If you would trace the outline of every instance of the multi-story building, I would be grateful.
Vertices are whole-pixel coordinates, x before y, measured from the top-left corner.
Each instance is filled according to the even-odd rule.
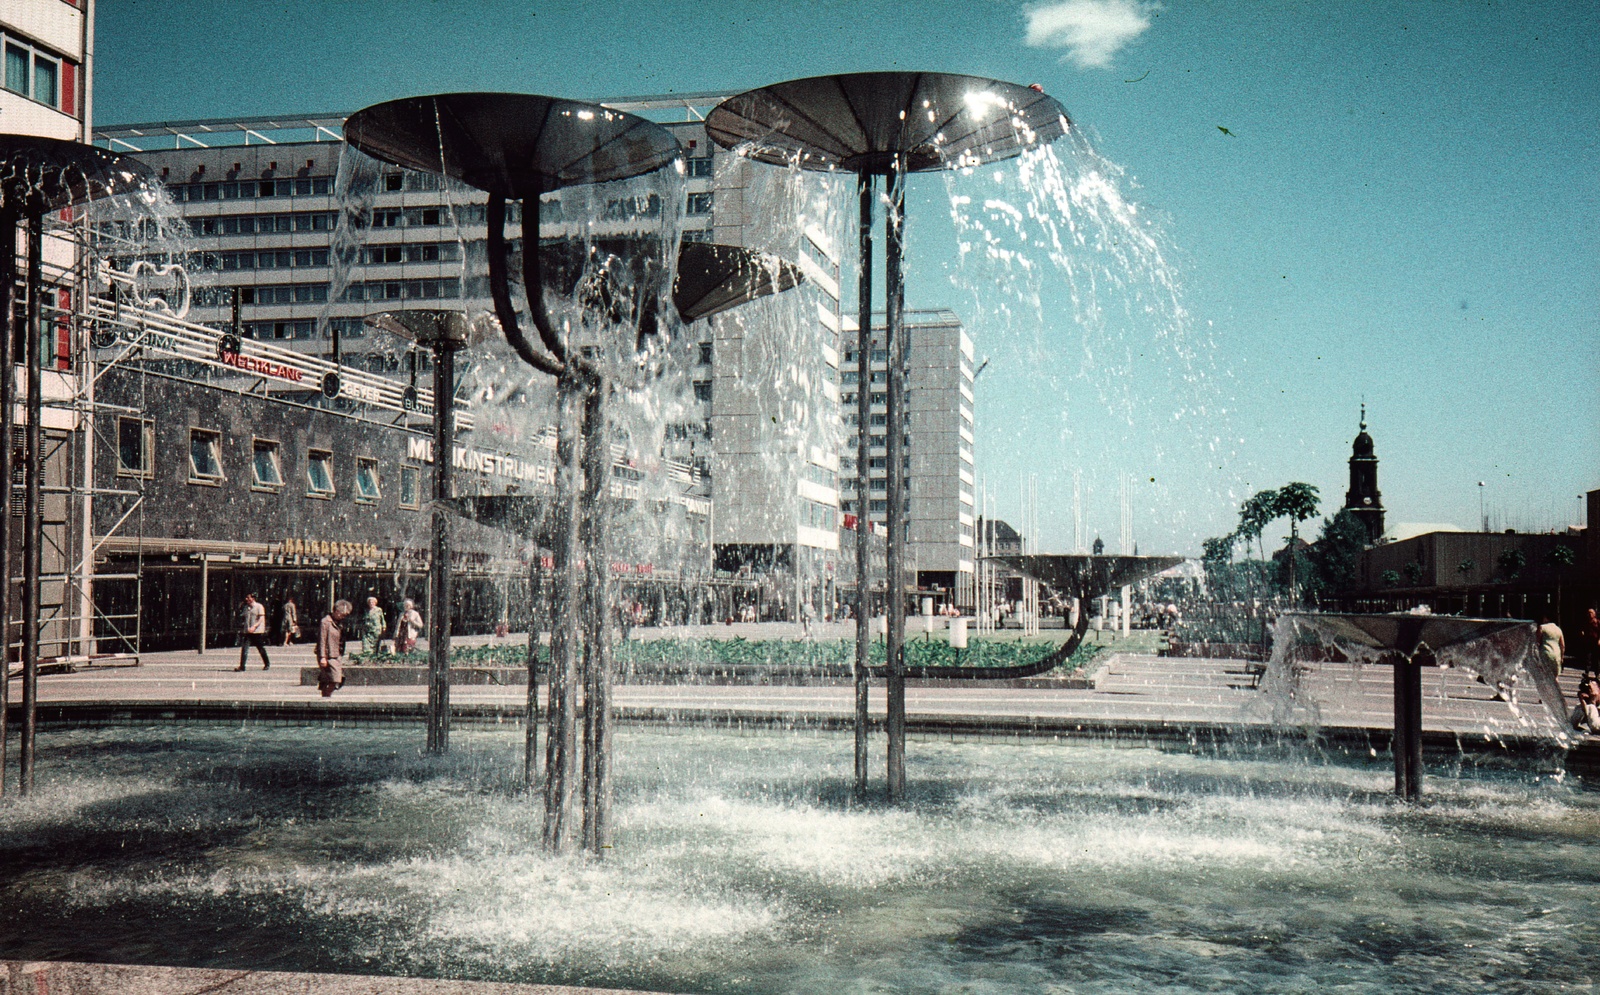
[[[907,337],[905,472],[907,482],[907,564],[919,589],[946,593],[962,606],[972,605],[974,542],[974,441],[973,344],[952,310],[907,310],[904,325]],[[881,315],[874,322],[870,385],[860,385],[854,341],[855,321],[845,320],[848,342],[844,355],[842,404],[849,436],[841,463],[844,510],[883,526],[887,521],[887,467],[884,444],[887,433],[887,352],[884,347]],[[870,462],[866,468],[856,466],[859,431],[858,391],[870,390]]]
[[[73,334],[74,304],[81,299],[80,229],[71,211],[46,217],[41,249],[44,284],[40,309],[42,378],[41,451],[27,461],[42,473],[41,527],[37,536],[41,555],[39,636],[41,657],[60,657],[83,652],[90,625],[86,591],[89,494],[93,485],[85,454],[87,416],[92,400],[92,379],[85,378]],[[82,142],[89,135],[93,92],[92,81],[94,0],[17,0],[0,5],[0,46],[3,50],[3,71],[0,75],[0,132]],[[13,585],[22,573],[23,489],[13,485],[10,501]],[[9,371],[18,381],[18,413],[12,451],[21,452],[26,436],[21,369]],[[12,294],[21,318],[27,234],[19,231],[17,270],[19,281]],[[18,320],[15,355],[21,365],[25,335]],[[20,587],[11,588],[13,618],[21,614]],[[17,639],[20,629],[9,629],[10,638]]]
[[[688,154],[681,183],[642,183],[617,196],[578,186],[546,199],[544,234],[553,241],[582,232],[603,238],[610,229],[647,228],[662,215],[662,193],[681,189],[681,238],[761,249],[798,266],[806,278],[800,289],[689,325],[683,355],[691,368],[682,400],[662,407],[666,415],[659,455],[688,463],[713,480],[717,565],[723,572],[761,578],[761,614],[794,618],[803,600],[826,613],[838,595],[838,409],[839,261],[835,233],[793,211],[797,191],[825,181],[782,176],[729,154],[708,141],[700,119],[725,93],[604,101],[609,107],[659,117]],[[178,122],[99,128],[96,142],[138,155],[164,180],[190,230],[186,256],[193,288],[188,318],[219,328],[238,318],[242,335],[374,372],[399,370],[405,350],[363,327],[360,319],[375,310],[415,307],[492,308],[484,278],[485,234],[482,195],[461,185],[347,156],[341,138],[343,114],[288,118]],[[347,239],[352,220],[363,227],[359,240]]]

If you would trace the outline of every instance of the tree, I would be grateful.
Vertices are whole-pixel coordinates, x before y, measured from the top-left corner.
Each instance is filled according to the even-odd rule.
[[[1347,509],[1341,509],[1330,519],[1325,517],[1318,540],[1311,547],[1308,554],[1311,562],[1310,587],[1319,594],[1330,595],[1354,588],[1357,580],[1360,557],[1367,544],[1368,534],[1365,526]]]
[[[1519,575],[1521,570],[1526,564],[1526,557],[1520,549],[1511,548],[1505,550],[1498,555],[1497,562],[1505,581],[1515,580]]]
[[[1297,558],[1298,524],[1316,515],[1318,510],[1319,492],[1315,486],[1301,482],[1293,482],[1279,489],[1271,502],[1271,511],[1275,513],[1273,517],[1289,517],[1291,521],[1291,532],[1288,557],[1290,602],[1294,603],[1297,598],[1295,562]]]
[[[1222,594],[1231,583],[1231,564],[1234,546],[1237,538],[1233,533],[1224,536],[1209,538],[1203,541],[1202,550],[1202,565],[1205,571],[1208,585],[1214,596]]]
[[[1548,562],[1556,574],[1557,582],[1557,606],[1556,610],[1558,619],[1562,614],[1562,582],[1564,577],[1565,569],[1573,565],[1576,559],[1575,552],[1571,546],[1558,543],[1550,551],[1548,555]]]

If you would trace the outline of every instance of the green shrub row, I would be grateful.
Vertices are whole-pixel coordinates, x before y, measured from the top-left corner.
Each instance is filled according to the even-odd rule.
[[[730,666],[767,666],[800,669],[847,669],[854,664],[854,641],[747,640],[737,637],[726,640],[703,639],[626,641],[617,645],[617,663],[623,667],[648,670],[672,666],[699,665]],[[1055,643],[1026,643],[1014,640],[974,640],[958,655],[946,642],[908,639],[904,647],[907,666],[945,666],[1010,667],[1034,663],[1055,649]],[[513,644],[487,644],[467,647],[451,647],[451,666],[484,667],[525,667],[527,647]],[[427,654],[415,651],[399,655],[386,651],[371,655],[357,653],[350,658],[353,664],[426,666]],[[1077,671],[1096,655],[1103,647],[1085,644],[1056,673]],[[874,665],[881,665],[885,658],[884,643],[875,640],[868,657]],[[548,646],[541,649],[541,659],[548,661]]]

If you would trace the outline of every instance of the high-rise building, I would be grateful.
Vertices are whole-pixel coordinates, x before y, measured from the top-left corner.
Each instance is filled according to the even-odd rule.
[[[958,605],[971,605],[974,547],[974,392],[973,344],[955,313],[947,309],[906,311],[904,324],[907,340],[905,448],[907,567],[918,588],[948,591]],[[882,316],[875,317],[869,385],[859,385],[854,321],[846,320],[847,341],[842,372],[844,418],[848,434],[841,465],[844,510],[881,526],[887,523],[887,352],[884,347]],[[860,390],[870,391],[869,466],[858,467],[859,416],[855,408]]]

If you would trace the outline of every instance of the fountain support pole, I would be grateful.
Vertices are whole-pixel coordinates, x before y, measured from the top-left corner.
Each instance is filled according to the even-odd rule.
[[[13,537],[11,503],[14,487],[13,472],[15,406],[16,402],[14,304],[17,245],[17,215],[7,212],[0,215],[0,483],[4,500],[0,505],[0,675],[7,675],[0,679],[0,796],[3,796],[6,765],[7,721],[12,635],[12,595],[13,565],[11,551]]]
[[[547,848],[564,853],[572,848],[575,787],[578,660],[582,642],[580,614],[583,606],[580,535],[583,458],[582,436],[585,387],[574,370],[567,371],[558,382],[557,502],[555,507],[553,565],[555,577],[549,685],[544,842]]]
[[[431,574],[433,601],[429,621],[429,680],[427,746],[428,752],[441,753],[448,751],[449,725],[449,670],[450,614],[453,597],[450,558],[450,531],[449,506],[453,499],[452,478],[454,442],[454,353],[458,344],[441,337],[434,341],[434,437],[433,441],[435,496],[432,513],[433,536]]]
[[[42,215],[34,214],[28,217],[25,333],[26,391],[26,437],[23,554],[23,651],[22,724],[19,748],[19,793],[31,794],[34,778],[38,661],[40,642],[40,580],[42,565],[42,541],[41,477],[43,473],[41,418],[42,414],[41,325]]]
[[[887,377],[887,427],[886,440],[888,527],[886,558],[887,608],[886,670],[887,674],[887,767],[888,797],[891,802],[903,801],[905,791],[905,747],[906,727],[904,641],[905,632],[904,563],[906,516],[904,506],[905,479],[903,463],[904,415],[905,335],[903,325],[904,284],[902,271],[905,176],[903,154],[895,153],[888,178],[888,201],[885,236],[885,273]]]
[[[1413,802],[1420,799],[1422,787],[1422,699],[1420,683],[1421,665],[1409,658],[1402,658],[1393,664],[1395,717],[1392,747],[1395,764],[1396,795],[1404,800]]]
[[[531,559],[529,575],[529,600],[530,604],[528,642],[526,660],[528,683],[525,719],[525,751],[524,780],[525,790],[531,793],[538,780],[538,766],[537,759],[539,710],[538,695],[538,671],[540,636],[547,616],[542,571],[542,557],[536,542]]]
[[[857,354],[858,388],[857,398],[858,434],[856,488],[856,570],[857,592],[854,714],[855,718],[854,789],[858,796],[864,795],[868,781],[869,757],[869,674],[871,637],[870,584],[870,540],[869,495],[870,435],[872,280],[872,235],[875,191],[873,174],[862,172],[858,177],[859,199],[859,290]]]
[[[606,511],[610,477],[610,449],[606,441],[604,406],[605,384],[592,384],[584,398],[583,517],[581,527],[587,573],[584,670],[583,847],[598,857],[611,845],[611,806],[610,753],[612,734],[611,568],[606,541]]]

